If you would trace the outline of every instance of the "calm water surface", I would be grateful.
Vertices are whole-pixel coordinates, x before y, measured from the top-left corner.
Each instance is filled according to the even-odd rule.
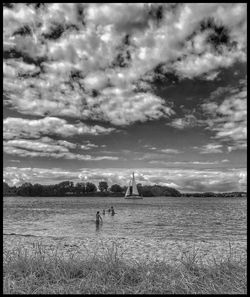
[[[4,197],[4,234],[30,235],[59,238],[81,238],[101,236],[104,237],[146,238],[162,240],[213,240],[246,241],[246,198],[190,198],[168,197],[151,197],[136,201],[126,200],[124,198],[110,197],[47,197],[38,198],[36,197]],[[112,205],[117,214],[112,216],[106,212],[106,215],[102,215],[103,219],[103,225],[96,230],[95,219],[96,210],[108,209]]]

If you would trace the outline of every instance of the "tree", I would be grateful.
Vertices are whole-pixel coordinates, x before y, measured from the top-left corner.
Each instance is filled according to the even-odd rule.
[[[152,197],[153,195],[151,190],[151,186],[145,185],[143,187],[142,185],[141,191],[141,195],[143,195],[145,197]]]
[[[90,182],[88,182],[87,181],[86,186],[85,190],[86,188],[86,193],[92,193],[97,191],[97,189],[96,185]]]
[[[8,194],[10,189],[9,185],[5,182],[3,182],[3,195]]]
[[[165,187],[166,191],[165,189],[165,196],[179,197],[183,196],[182,195],[179,191],[174,188],[169,187]]]
[[[151,191],[154,197],[155,196],[165,196],[164,193],[165,193],[164,191],[164,187],[157,185],[155,185],[151,187]]]
[[[43,191],[43,186],[39,184],[34,184],[32,190],[32,196],[41,196]]]
[[[85,191],[85,183],[81,182],[79,184],[78,182],[75,186],[75,193],[79,195],[84,193]]]
[[[108,185],[106,181],[101,181],[100,183],[99,181],[99,186],[98,187],[101,192],[105,191],[106,192],[108,188]]]
[[[64,190],[59,188],[58,185],[43,185],[42,188],[42,195],[45,196],[59,196],[64,195]]]
[[[138,182],[137,187],[139,194],[143,193],[142,192],[142,185],[143,184],[139,183]]]
[[[128,187],[127,186],[123,186],[122,188],[122,192],[126,193]]]
[[[25,183],[21,185],[18,190],[18,194],[22,196],[31,196],[32,190],[33,187],[31,183]]]
[[[59,187],[64,188],[68,190],[72,188],[74,184],[72,183],[74,182],[68,181],[64,181],[58,184]]]
[[[61,195],[65,195],[67,192],[72,191],[74,183],[73,185],[73,182],[69,181],[64,181],[56,185],[57,190],[57,194]]]
[[[117,184],[115,184],[110,187],[110,191],[114,193],[118,193],[123,192],[123,188],[119,185]]]

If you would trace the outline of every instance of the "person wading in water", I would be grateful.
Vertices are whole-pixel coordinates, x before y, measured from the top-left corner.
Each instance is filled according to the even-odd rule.
[[[103,223],[103,221],[99,211],[97,211],[96,216],[96,224],[98,227],[100,223]]]
[[[113,216],[115,213],[113,206],[111,206],[111,215]]]

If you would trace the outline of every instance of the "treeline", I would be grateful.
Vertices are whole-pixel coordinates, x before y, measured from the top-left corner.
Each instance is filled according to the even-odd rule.
[[[226,192],[220,193],[208,192],[204,192],[202,193],[182,193],[182,196],[185,197],[246,197],[246,192]]]
[[[15,186],[11,187],[5,182],[3,184],[3,195],[8,196],[13,195],[22,196],[43,196],[47,197],[52,196],[119,196],[124,196],[128,186],[121,186],[118,184],[114,184],[109,187],[107,182],[103,181],[99,182],[98,187],[93,183],[89,182],[84,183],[80,182],[75,184],[70,181],[64,181],[60,183],[53,185],[45,185],[37,184],[25,183],[18,187]],[[173,188],[157,185],[149,186],[151,185],[145,185],[137,184],[139,194],[145,197],[160,196],[166,196],[179,197],[183,195],[180,192]]]

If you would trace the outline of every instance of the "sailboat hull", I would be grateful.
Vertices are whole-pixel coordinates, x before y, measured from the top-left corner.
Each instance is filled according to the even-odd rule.
[[[125,199],[143,199],[143,197],[138,195],[128,195],[130,196],[125,196]]]

